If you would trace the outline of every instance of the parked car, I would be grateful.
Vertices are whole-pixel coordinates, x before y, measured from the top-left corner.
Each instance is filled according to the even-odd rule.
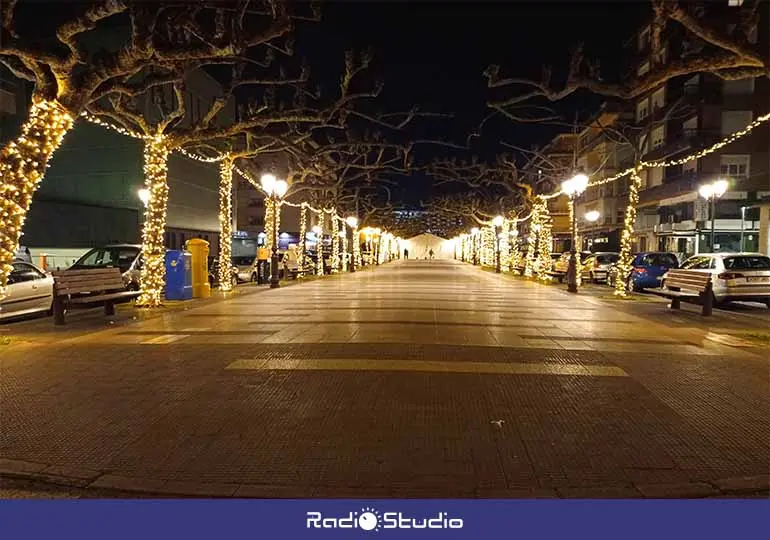
[[[209,264],[208,279],[209,283],[212,288],[219,286],[219,266],[220,268],[218,257],[209,257]],[[233,266],[231,272],[232,286],[235,287],[238,283],[238,271],[237,267]]]
[[[256,271],[257,258],[256,254],[252,256],[236,256],[232,257],[232,264],[236,269],[236,275],[239,282],[257,281],[257,269]]]
[[[562,256],[563,255],[562,253],[558,253],[552,252],[551,255],[552,262],[551,265],[551,270],[554,270],[556,264]]]
[[[91,249],[72,265],[68,270],[77,270],[116,267],[120,269],[127,290],[136,291],[140,290],[140,277],[142,262],[140,245],[128,244],[114,244]]]
[[[553,263],[553,271],[566,274],[568,270],[570,257],[571,257],[571,252],[568,251],[561,254],[559,259]],[[593,253],[586,251],[580,252],[580,258],[581,262],[586,260]]]
[[[587,279],[594,283],[607,282],[608,278],[608,273],[610,266],[619,260],[620,254],[615,252],[596,252],[583,259],[581,273],[583,279]]]
[[[632,270],[624,279],[628,290],[639,291],[643,289],[658,288],[661,286],[661,281],[664,274],[670,269],[675,269],[679,267],[678,257],[673,253],[667,252],[642,252],[634,255],[631,265]],[[613,287],[618,278],[617,274],[618,270],[616,264],[613,264],[609,271],[608,283]]]
[[[0,320],[35,313],[49,313],[52,308],[54,280],[52,276],[29,262],[14,259],[12,263],[12,269],[8,279],[7,297],[0,299]]]
[[[681,269],[696,271],[712,274],[712,285],[715,305],[732,301],[752,301],[764,303],[770,308],[770,257],[757,253],[712,253],[692,256],[682,263]],[[666,275],[661,282],[661,286],[665,286]]]

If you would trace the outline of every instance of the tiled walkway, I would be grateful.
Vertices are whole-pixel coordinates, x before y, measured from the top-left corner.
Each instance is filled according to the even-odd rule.
[[[734,348],[712,341],[692,329],[666,325],[664,311],[658,323],[557,288],[501,277],[452,261],[412,261],[232,299],[79,336],[68,333],[60,341],[0,348],[0,473],[99,488],[169,494],[240,496],[567,496],[700,496],[768,489],[770,429],[767,350]]]

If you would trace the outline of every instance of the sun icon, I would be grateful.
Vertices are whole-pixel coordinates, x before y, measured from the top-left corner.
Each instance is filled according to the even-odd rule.
[[[367,531],[379,531],[380,527],[380,513],[376,509],[369,507],[363,507],[358,518],[358,525],[360,529]]]

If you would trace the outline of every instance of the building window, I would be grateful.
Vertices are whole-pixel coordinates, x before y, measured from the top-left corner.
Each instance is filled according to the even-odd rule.
[[[731,80],[725,80],[723,86],[723,95],[750,95],[754,93],[754,78],[745,78],[747,79]]]
[[[638,39],[638,50],[641,51],[645,50],[651,41],[651,32],[649,27],[647,27],[639,34]]]
[[[641,77],[650,71],[650,63],[648,62],[644,62],[637,70],[637,74],[640,78]]]
[[[728,6],[731,7],[739,7],[743,5],[744,0],[728,0]]]
[[[697,131],[698,127],[698,118],[699,117],[695,116],[690,118],[684,122],[682,128],[686,135],[692,135]]]
[[[686,95],[693,95],[697,93],[699,88],[700,76],[695,74],[694,76],[687,80],[684,85],[684,91]]]
[[[637,122],[640,122],[647,118],[649,114],[649,100],[646,98],[637,104],[636,113]]]
[[[663,145],[665,141],[665,126],[661,125],[652,130],[652,145],[653,149],[659,147]]]
[[[690,161],[686,162],[682,165],[682,172],[683,176],[694,176],[697,172],[697,161],[699,160],[695,159]]]
[[[721,158],[721,165],[720,170],[722,175],[734,178],[748,177],[750,168],[750,155],[728,155],[724,154],[720,156]]]
[[[16,97],[14,93],[6,90],[0,89],[0,113],[15,115],[17,111],[16,102]]]
[[[752,111],[744,110],[740,110],[736,111],[722,111],[722,135],[725,136],[729,135],[746,127],[752,120]]]
[[[665,104],[665,87],[661,87],[661,88],[655,91],[652,96],[652,109],[653,113],[654,113],[663,108]]]

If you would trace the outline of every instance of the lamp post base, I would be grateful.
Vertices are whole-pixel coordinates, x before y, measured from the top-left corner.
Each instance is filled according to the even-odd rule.
[[[577,268],[576,253],[572,252],[569,264],[567,273],[568,285],[567,291],[571,293],[578,293],[577,280]]]

